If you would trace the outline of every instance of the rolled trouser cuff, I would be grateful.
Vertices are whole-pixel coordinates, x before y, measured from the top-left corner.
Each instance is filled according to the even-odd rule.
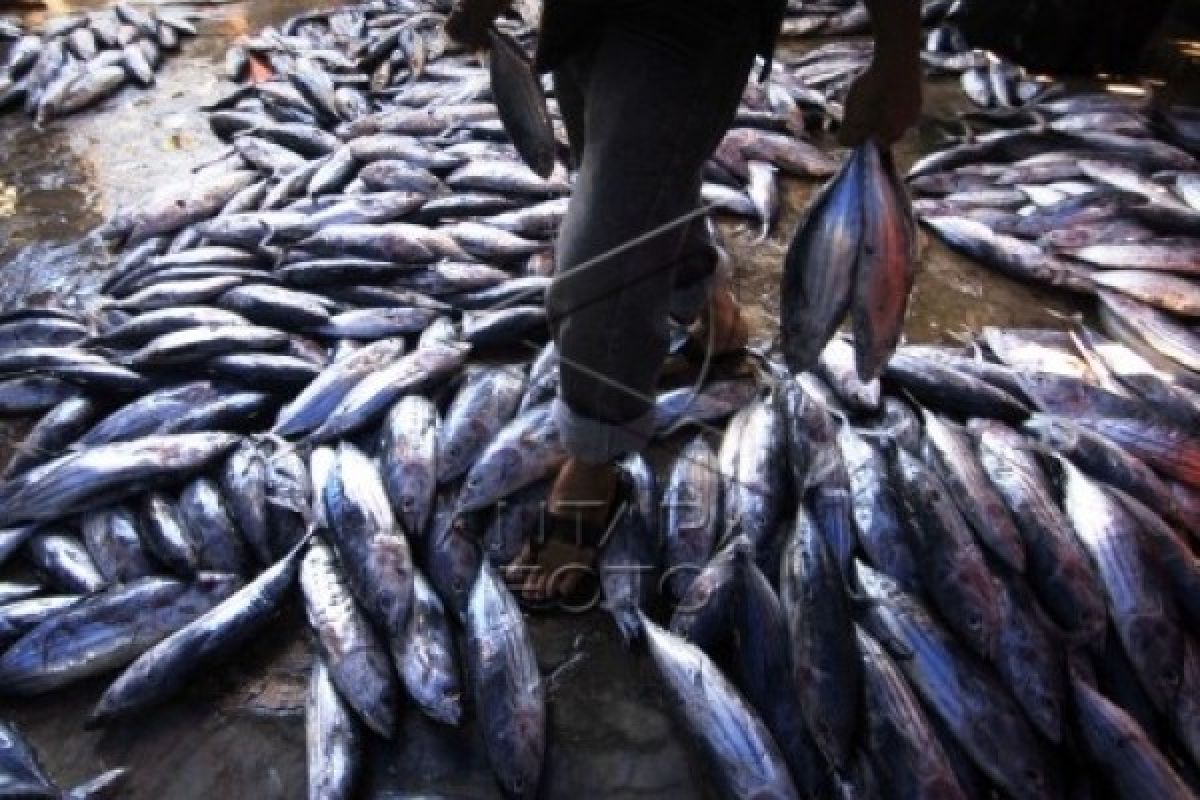
[[[681,324],[687,326],[696,321],[708,302],[713,283],[712,276],[672,289],[669,312],[672,318]]]
[[[564,444],[570,456],[592,464],[609,463],[626,454],[642,450],[653,433],[655,416],[653,408],[642,416],[624,423],[613,423],[582,415],[574,411],[560,398],[556,398],[553,407],[553,414]]]

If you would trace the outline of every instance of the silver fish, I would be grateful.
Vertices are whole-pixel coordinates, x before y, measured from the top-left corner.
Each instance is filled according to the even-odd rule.
[[[39,694],[124,666],[159,641],[211,609],[235,591],[239,582],[232,576],[207,574],[188,585],[172,579],[149,577],[92,595],[63,613],[53,617],[29,631],[0,657],[0,672],[6,692],[21,695]]]
[[[168,699],[186,686],[192,677],[203,670],[212,668],[259,632],[280,610],[291,591],[299,564],[300,552],[299,547],[204,614],[173,633],[139,656],[107,689],[88,718],[88,727],[97,726],[141,712]]]
[[[333,551],[318,539],[314,539],[300,565],[300,582],[308,621],[316,636],[319,652],[340,695],[369,728],[385,738],[390,737],[394,728],[397,691],[393,669],[385,649],[352,594],[338,567]]]
[[[546,477],[559,467],[567,457],[552,410],[546,405],[533,408],[517,417],[499,431],[479,456],[466,474],[461,495],[458,500],[458,511],[465,512],[482,510],[517,490]]]
[[[458,725],[462,715],[462,700],[463,690],[456,653],[454,634],[440,598],[420,572],[414,572],[412,608],[404,641],[397,656],[397,666],[402,680],[409,694],[421,709],[432,719],[450,725]]]
[[[361,767],[364,745],[358,723],[340,695],[322,658],[318,657],[314,661],[310,679],[305,719],[308,775],[308,800],[348,800],[352,797]]]
[[[546,715],[544,690],[533,645],[516,601],[488,565],[484,563],[471,590],[466,613],[466,648],[475,705],[490,765],[508,797],[531,798],[537,795],[544,760]]]
[[[47,521],[86,510],[137,493],[150,481],[182,478],[200,469],[231,449],[237,442],[237,436],[218,433],[193,433],[145,437],[133,442],[99,446],[63,456],[0,484],[0,496],[3,500],[0,515],[4,525],[19,521]]]
[[[790,777],[786,763],[762,720],[701,650],[666,632],[642,615],[642,627],[652,660],[671,700],[670,708],[678,714],[687,733],[714,767],[713,772],[726,796],[734,798],[776,798],[783,800],[799,797]]]

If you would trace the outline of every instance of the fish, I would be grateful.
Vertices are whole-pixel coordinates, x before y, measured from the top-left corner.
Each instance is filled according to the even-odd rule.
[[[684,596],[700,568],[708,559],[716,545],[720,531],[719,504],[721,488],[717,455],[701,436],[696,436],[679,452],[663,490],[663,506],[665,510],[663,533],[665,549],[666,584],[672,596],[678,599]]]
[[[1059,460],[1065,475],[1064,506],[1077,536],[1090,557],[1105,593],[1113,625],[1143,687],[1158,710],[1166,713],[1176,702],[1183,671],[1184,642],[1174,603],[1154,576],[1153,567],[1146,559],[1141,545],[1138,522],[1117,500],[1067,461]]]
[[[403,682],[409,694],[427,716],[439,722],[454,726],[458,725],[462,717],[462,701],[464,690],[457,660],[454,634],[442,603],[430,584],[419,572],[414,572],[412,609],[409,618],[405,640],[398,654],[397,667]]]
[[[767,162],[792,176],[802,178],[829,178],[839,171],[835,160],[805,139],[798,136],[742,127],[729,130],[718,146],[714,159],[737,177],[746,178],[748,161]]]
[[[279,613],[293,586],[299,565],[302,545],[298,545],[293,551],[199,617],[160,641],[138,657],[106,690],[87,719],[87,727],[97,727],[141,713],[163,702],[186,686],[192,676],[219,663],[261,630]]]
[[[1130,716],[1077,676],[1072,676],[1071,682],[1079,726],[1087,751],[1103,768],[1106,775],[1112,780],[1119,797],[1132,799],[1140,797],[1189,798],[1193,793],[1148,738],[1146,734]]]
[[[735,414],[725,432],[717,458],[721,477],[721,507],[725,527],[719,533],[722,543],[742,534],[749,539],[763,564],[770,564],[779,547],[771,540],[784,516],[791,489],[785,465],[787,456],[786,424],[779,416],[776,404],[769,399],[763,399],[748,406]]]
[[[861,171],[862,213],[862,230],[850,303],[857,373],[865,381],[878,377],[897,345],[903,329],[908,300],[914,283],[917,246],[916,222],[906,192],[895,173],[891,152],[881,152],[872,139],[863,148]]]
[[[380,452],[381,470],[384,486],[398,521],[408,538],[418,542],[424,538],[433,509],[440,462],[437,446],[441,425],[436,407],[420,395],[410,395],[398,401],[384,419]]]
[[[782,299],[781,330],[785,360],[792,373],[800,373],[812,367],[850,305],[857,263],[864,233],[863,196],[864,149],[858,149],[845,161],[837,175],[813,201],[793,238],[785,260],[779,295]]]
[[[458,500],[458,512],[470,512],[482,510],[517,490],[548,476],[565,461],[567,454],[551,409],[544,405],[535,407],[516,417],[495,436],[474,462],[463,480],[463,488]]]
[[[759,218],[761,226],[758,241],[765,241],[779,218],[780,202],[775,173],[776,169],[773,165],[758,161],[752,160],[747,163],[748,183],[745,191],[753,206],[755,215]]]
[[[1065,676],[1067,671],[1060,637],[1057,630],[1041,610],[1031,592],[1020,581],[1011,581],[1006,585],[1003,600],[1003,620],[994,664],[998,674],[1031,722],[1047,741],[1060,745],[1064,734],[1064,722],[1069,704]]]
[[[1156,351],[1189,370],[1200,371],[1200,337],[1185,325],[1159,310],[1141,303],[1119,292],[1102,290],[1098,292],[1105,314],[1117,317]]]
[[[546,309],[542,306],[522,305],[507,307],[501,307],[493,310],[469,311],[464,313],[461,330],[461,339],[475,349],[502,348],[520,345],[535,347],[548,333]]]
[[[846,467],[852,494],[853,510],[859,546],[869,565],[886,575],[908,592],[919,591],[920,577],[914,544],[901,518],[896,488],[889,479],[886,459],[880,449],[846,424],[838,429],[837,443]]]
[[[566,214],[568,206],[568,198],[555,198],[510,210],[487,217],[485,221],[488,225],[528,239],[544,240],[553,237],[557,232]]]
[[[511,797],[528,798],[536,796],[541,778],[545,752],[546,726],[545,691],[532,642],[516,601],[486,562],[481,567],[470,591],[466,612],[466,652],[475,710],[480,726],[489,763],[505,794]]]
[[[677,716],[684,730],[712,767],[712,774],[727,797],[743,797],[799,798],[784,760],[763,721],[714,664],[700,649],[663,630],[642,615],[641,620],[649,654],[671,702],[667,706]]]
[[[236,444],[237,436],[220,433],[188,433],[172,435],[147,436],[132,442],[102,445],[67,454],[0,484],[0,496],[3,500],[0,516],[4,525],[25,521],[52,521],[63,516],[88,510],[136,493],[149,482],[182,478],[203,468],[230,450]]]
[[[483,534],[481,514],[471,512],[458,512],[457,507],[459,492],[451,486],[439,493],[435,515],[430,527],[430,535],[425,543],[423,569],[448,610],[452,610],[461,620],[465,617],[472,587],[484,558],[479,544]]]
[[[676,606],[670,620],[670,631],[696,645],[709,654],[716,654],[733,639],[736,633],[734,627],[734,611],[742,591],[742,568],[754,555],[753,545],[745,536],[738,536],[729,541],[700,568]]]
[[[320,655],[340,696],[368,728],[384,738],[390,738],[395,727],[397,695],[396,680],[387,650],[357,604],[329,546],[316,536],[310,543],[300,563],[299,580],[308,621],[315,635]]]
[[[216,483],[208,476],[201,476],[188,483],[179,495],[178,512],[185,534],[195,553],[198,564],[203,570],[240,575],[249,574],[251,567],[250,557],[241,534],[229,513],[227,503]]]
[[[267,565],[273,562],[266,497],[267,467],[265,456],[258,442],[250,438],[242,440],[225,461],[218,477],[220,492],[225,501],[229,515],[259,564]]]
[[[519,490],[497,504],[495,512],[483,535],[483,549],[489,562],[498,569],[512,565],[531,541],[538,541],[544,530],[544,514],[550,481],[543,480]]]
[[[167,578],[146,577],[90,595],[69,609],[45,621],[22,636],[0,656],[0,670],[5,693],[26,696],[48,692],[92,676],[106,673],[124,666],[161,640],[217,605],[237,589],[240,582],[232,576],[210,574],[199,576],[190,584]]]
[[[862,655],[865,717],[864,734],[869,751],[875,755],[872,761],[883,783],[902,796],[917,798],[968,798],[918,698],[891,656],[870,634],[855,625],[856,642]]]
[[[238,192],[250,186],[259,176],[253,170],[234,170],[227,172],[202,173],[196,179],[167,186],[144,201],[130,216],[128,223],[130,230],[127,240],[129,244],[136,244],[153,236],[177,231],[189,225],[212,217]]]
[[[620,465],[626,490],[624,503],[616,513],[600,545],[597,563],[604,607],[612,616],[626,644],[631,646],[641,633],[637,613],[649,601],[656,586],[661,551],[658,528],[657,486],[654,472],[641,454],[630,454]]]
[[[365,346],[350,357],[334,363],[327,368],[289,403],[280,410],[272,431],[282,436],[295,436],[318,428],[356,385],[368,376],[393,363],[403,354],[405,347],[403,339],[384,339]]]
[[[758,711],[787,764],[796,788],[806,796],[822,796],[831,791],[829,776],[820,751],[807,727],[797,693],[778,690],[778,681],[787,679],[792,673],[787,623],[783,609],[766,575],[748,558],[740,563],[740,601],[734,606],[732,626],[738,632],[734,648],[734,675],[748,702]]]
[[[24,551],[27,558],[35,570],[55,588],[68,593],[91,593],[101,590],[108,584],[81,541],[76,537],[64,532],[51,529],[45,529],[27,534]]]
[[[469,369],[464,381],[447,410],[444,421],[437,433],[437,482],[449,483],[465,475],[483,450],[499,431],[513,419],[526,392],[525,376],[520,370],[504,366]]]
[[[1050,479],[1023,437],[1005,426],[987,422],[972,422],[969,428],[975,440],[984,470],[1012,513],[1024,540],[1026,555],[1026,575],[1036,595],[1052,618],[1077,642],[1093,650],[1103,647],[1107,612],[1098,576],[1080,542],[1073,534],[1070,521],[1058,504]]]
[[[108,583],[123,583],[154,574],[157,570],[143,547],[136,517],[128,508],[117,506],[91,511],[82,517],[80,525],[85,546],[101,574]]]
[[[305,710],[306,750],[308,774],[308,797],[312,800],[347,800],[352,797],[361,771],[365,745],[359,724],[338,691],[323,660],[318,657],[313,662]]]
[[[549,178],[555,166],[556,142],[541,86],[519,44],[508,35],[493,27],[488,32],[490,47],[489,74],[498,112],[506,130],[523,161],[540,177]]]
[[[964,517],[970,524],[980,542],[995,556],[1016,573],[1023,573],[1025,566],[1024,542],[1003,500],[991,485],[983,471],[972,443],[966,433],[945,420],[922,409],[926,441],[925,461],[932,465]]]
[[[154,558],[182,577],[192,577],[199,569],[199,559],[192,542],[184,528],[176,506],[164,492],[147,493],[140,504],[138,533],[145,548]]]
[[[948,246],[1017,280],[1037,283],[1059,289],[1082,293],[1091,293],[1093,285],[1086,271],[1081,267],[1046,253],[1038,246],[1009,235],[997,233],[983,223],[961,216],[926,216],[921,219]]]
[[[460,345],[445,343],[431,343],[397,359],[394,363],[365,377],[346,393],[341,401],[318,428],[307,435],[308,442],[322,443],[358,430],[376,421],[397,400],[406,393],[427,391],[458,371],[466,360],[468,349]]]
[[[871,602],[864,620],[866,629],[886,648],[927,708],[940,719],[977,767],[1011,797],[1033,798],[1057,796],[1057,778],[1031,724],[994,675],[939,625],[917,599],[902,592],[894,583],[859,562],[855,566],[855,575],[862,592]]]
[[[127,357],[128,366],[136,368],[166,367],[205,361],[209,358],[237,351],[278,350],[287,344],[287,335],[277,329],[250,325],[235,326],[224,326],[204,329],[192,328],[165,334],[156,338]]]
[[[932,360],[917,358],[902,351],[889,361],[884,372],[885,383],[900,386],[917,400],[937,410],[959,417],[983,417],[1018,423],[1029,417],[1030,411],[1024,403],[1004,390],[973,376]]]
[[[214,327],[247,324],[246,318],[233,312],[204,305],[191,306],[174,306],[142,312],[127,320],[92,337],[92,341],[105,346],[141,346],[164,334],[196,327]]]
[[[855,362],[855,351],[852,343],[841,337],[833,337],[821,352],[816,365],[816,370],[833,391],[839,401],[853,411],[870,414],[878,411],[882,401],[881,385],[877,379],[863,380],[859,376]]]
[[[1021,428],[1034,439],[1054,452],[1062,454],[1087,473],[1109,485],[1127,492],[1132,496],[1176,520],[1175,501],[1167,484],[1145,463],[1111,441],[1076,425],[1070,418],[1035,414]]]
[[[791,644],[791,686],[799,698],[802,714],[819,749],[836,769],[844,769],[849,765],[858,731],[862,678],[849,604],[843,584],[843,573],[811,516],[802,506],[797,513],[782,555],[779,584],[780,600]]]
[[[1200,487],[1200,440],[1189,431],[1171,422],[1157,419],[1089,416],[1076,418],[1075,422],[1081,427],[1116,444],[1157,470],[1165,477],[1177,480],[1191,487]]]
[[[815,395],[806,390],[799,381],[789,380],[779,385],[775,398],[779,413],[786,425],[789,467],[792,474],[793,494],[797,497],[804,497],[811,490],[825,483],[832,474],[840,476],[845,467],[836,448],[837,429],[829,411]]]
[[[219,296],[216,301],[217,306],[237,313],[255,324],[286,329],[304,329],[322,326],[330,320],[330,313],[318,297],[291,289],[261,284],[251,283],[233,287]]]
[[[52,376],[30,375],[0,381],[0,416],[21,416],[48,411],[62,402],[78,395],[78,390],[66,381]]]
[[[100,405],[87,396],[73,396],[65,399],[45,413],[35,424],[16,448],[0,476],[0,480],[8,480],[21,473],[45,463],[52,458],[59,456],[91,426],[100,412]]]
[[[414,565],[408,542],[398,525],[381,478],[373,463],[358,449],[348,442],[341,442],[336,449],[336,459],[324,486],[320,487],[329,536],[352,592],[381,634],[395,661],[399,661],[398,651],[404,639],[412,600]]]
[[[1200,594],[1196,591],[1199,587],[1200,569],[1186,542],[1156,511],[1134,498],[1117,490],[1116,495],[1121,504],[1139,523],[1140,539],[1143,544],[1147,558],[1160,569],[1172,591],[1172,595],[1182,615],[1191,622],[1200,617]]]
[[[1200,252],[1193,246],[1182,243],[1161,244],[1153,242],[1134,243],[1108,243],[1085,246],[1069,252],[1072,258],[1099,268],[1124,270],[1133,269],[1157,271],[1190,275],[1200,271]]]
[[[905,450],[897,449],[891,454],[890,473],[898,488],[901,508],[909,530],[914,536],[923,584],[933,603],[944,616],[949,627],[981,658],[994,659],[1003,621],[1002,588],[975,539],[968,523],[959,510],[950,491],[933,470]]]
[[[273,556],[278,557],[287,552],[307,531],[315,516],[319,505],[316,501],[313,479],[310,475],[305,461],[292,446],[277,437],[267,434],[261,440],[267,463],[266,484],[266,501],[269,539]]]

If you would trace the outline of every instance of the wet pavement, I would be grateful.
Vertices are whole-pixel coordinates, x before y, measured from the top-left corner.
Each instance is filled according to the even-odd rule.
[[[91,231],[110,214],[165,182],[185,180],[191,168],[220,155],[224,147],[210,134],[197,107],[227,88],[219,69],[229,40],[320,4],[303,0],[275,0],[203,7],[199,38],[185,40],[183,52],[166,60],[151,91],[125,90],[99,108],[38,129],[18,113],[0,115],[0,308],[85,296],[100,280],[110,259]],[[19,723],[39,749],[51,774],[65,785],[119,764],[131,767],[129,798],[295,798],[305,793],[303,705],[310,657],[302,613],[293,607],[221,674],[207,676],[167,708],[104,732],[83,732],[81,723],[106,681],[99,680],[33,701],[0,701],[0,715]],[[529,618],[543,674],[547,676],[550,717],[544,796],[582,798],[705,797],[708,783],[698,760],[689,758],[669,722],[646,661],[626,653],[609,619],[596,612],[581,615],[534,615]],[[984,326],[1061,325],[1062,315],[1076,310],[1064,299],[1006,280],[965,261],[925,237],[921,270],[907,328],[910,341],[948,341]],[[499,796],[488,770],[477,730],[470,725],[460,732],[439,727],[409,708],[393,742],[372,741],[363,796],[484,798]],[[778,269],[799,209],[816,184],[788,183],[788,204],[774,239],[753,246],[754,231],[724,227],[737,262],[737,286],[758,334],[768,338],[776,326]],[[944,117],[964,102],[955,79],[944,79],[926,88],[926,114]],[[937,143],[936,127],[928,120],[896,149],[901,168]],[[1167,39],[1161,44],[1171,71],[1187,60],[1189,41]],[[51,0],[49,14],[103,5]]]

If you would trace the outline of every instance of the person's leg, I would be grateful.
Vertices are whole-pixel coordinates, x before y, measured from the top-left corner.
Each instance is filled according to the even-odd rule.
[[[709,217],[692,223],[685,238],[677,264],[670,308],[671,317],[677,322],[689,327],[689,355],[693,357],[718,357],[744,350],[749,341],[749,329],[733,290],[732,264],[727,252],[717,244],[715,230]]]
[[[759,10],[728,0],[703,0],[694,3],[656,2],[634,10],[621,19],[612,19],[596,44],[584,93],[584,148],[575,190],[558,244],[558,272],[546,302],[560,351],[560,396],[555,413],[571,456],[586,464],[605,464],[622,453],[642,448],[651,431],[654,386],[668,346],[668,313],[681,251],[696,213],[695,199],[701,169],[732,120],[755,54]]]

